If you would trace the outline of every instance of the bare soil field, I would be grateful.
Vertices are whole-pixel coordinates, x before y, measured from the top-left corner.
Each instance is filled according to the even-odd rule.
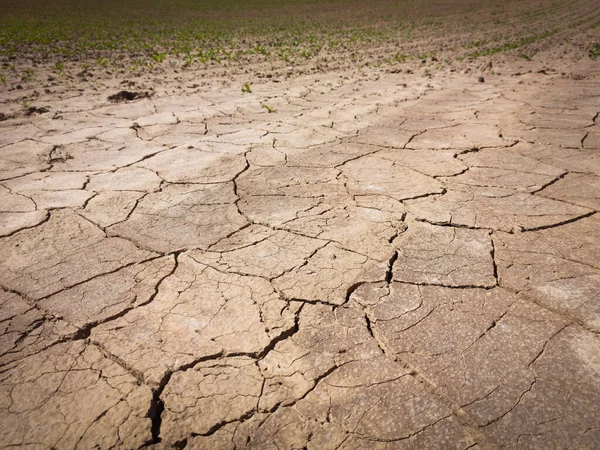
[[[592,1],[351,1],[149,2],[7,2],[0,15],[0,448],[79,449],[597,449],[600,445],[600,4]]]

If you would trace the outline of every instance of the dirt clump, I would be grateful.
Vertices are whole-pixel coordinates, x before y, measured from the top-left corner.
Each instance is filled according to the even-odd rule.
[[[135,92],[123,90],[115,94],[108,96],[108,100],[112,102],[117,103],[129,102],[137,100],[144,98],[149,98],[150,94],[147,92]]]

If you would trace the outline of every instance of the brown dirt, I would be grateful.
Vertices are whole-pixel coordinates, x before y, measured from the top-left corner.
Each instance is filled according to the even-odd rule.
[[[438,66],[444,55],[383,66],[355,67],[346,53],[326,67],[313,62],[287,69],[265,62],[184,70],[166,66],[131,77],[116,72],[103,76],[95,68],[89,82],[70,75],[43,83],[1,87],[0,160],[0,448],[336,448],[599,448],[600,362],[600,222],[600,65],[586,54],[599,29],[581,25],[522,48]],[[475,38],[458,29],[447,36],[413,41],[419,52]],[[544,17],[559,21],[582,12],[566,7]],[[107,98],[125,91],[147,94],[115,104]],[[383,50],[374,43],[363,50],[367,61]],[[51,77],[51,63],[40,63],[37,76]],[[513,26],[508,18],[489,36]],[[537,52],[531,61],[518,56],[524,50]]]

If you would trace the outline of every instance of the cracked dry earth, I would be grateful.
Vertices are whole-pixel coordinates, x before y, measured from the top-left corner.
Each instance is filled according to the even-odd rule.
[[[506,76],[487,76],[485,84],[464,73],[433,77],[375,73],[345,78],[335,74],[253,86],[252,95],[242,95],[237,85],[193,92],[166,92],[126,104],[108,104],[105,93],[48,99],[49,113],[10,119],[0,124],[0,285],[0,447],[47,448],[332,449],[600,448],[600,172],[600,80],[593,76],[571,78],[534,72],[514,77]],[[262,106],[266,101],[277,112],[270,114]]]

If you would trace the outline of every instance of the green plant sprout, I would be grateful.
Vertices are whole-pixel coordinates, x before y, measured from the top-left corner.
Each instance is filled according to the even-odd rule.
[[[104,68],[108,68],[108,66],[110,62],[109,60],[103,57],[100,57],[96,59],[96,64]]]
[[[161,53],[156,53],[152,54],[152,58],[155,62],[160,64],[161,63],[165,60],[167,55],[166,54],[165,52],[159,52]]]
[[[29,69],[25,69],[21,78],[21,81],[25,82],[30,81],[34,78],[35,73],[33,69],[27,68]]]

